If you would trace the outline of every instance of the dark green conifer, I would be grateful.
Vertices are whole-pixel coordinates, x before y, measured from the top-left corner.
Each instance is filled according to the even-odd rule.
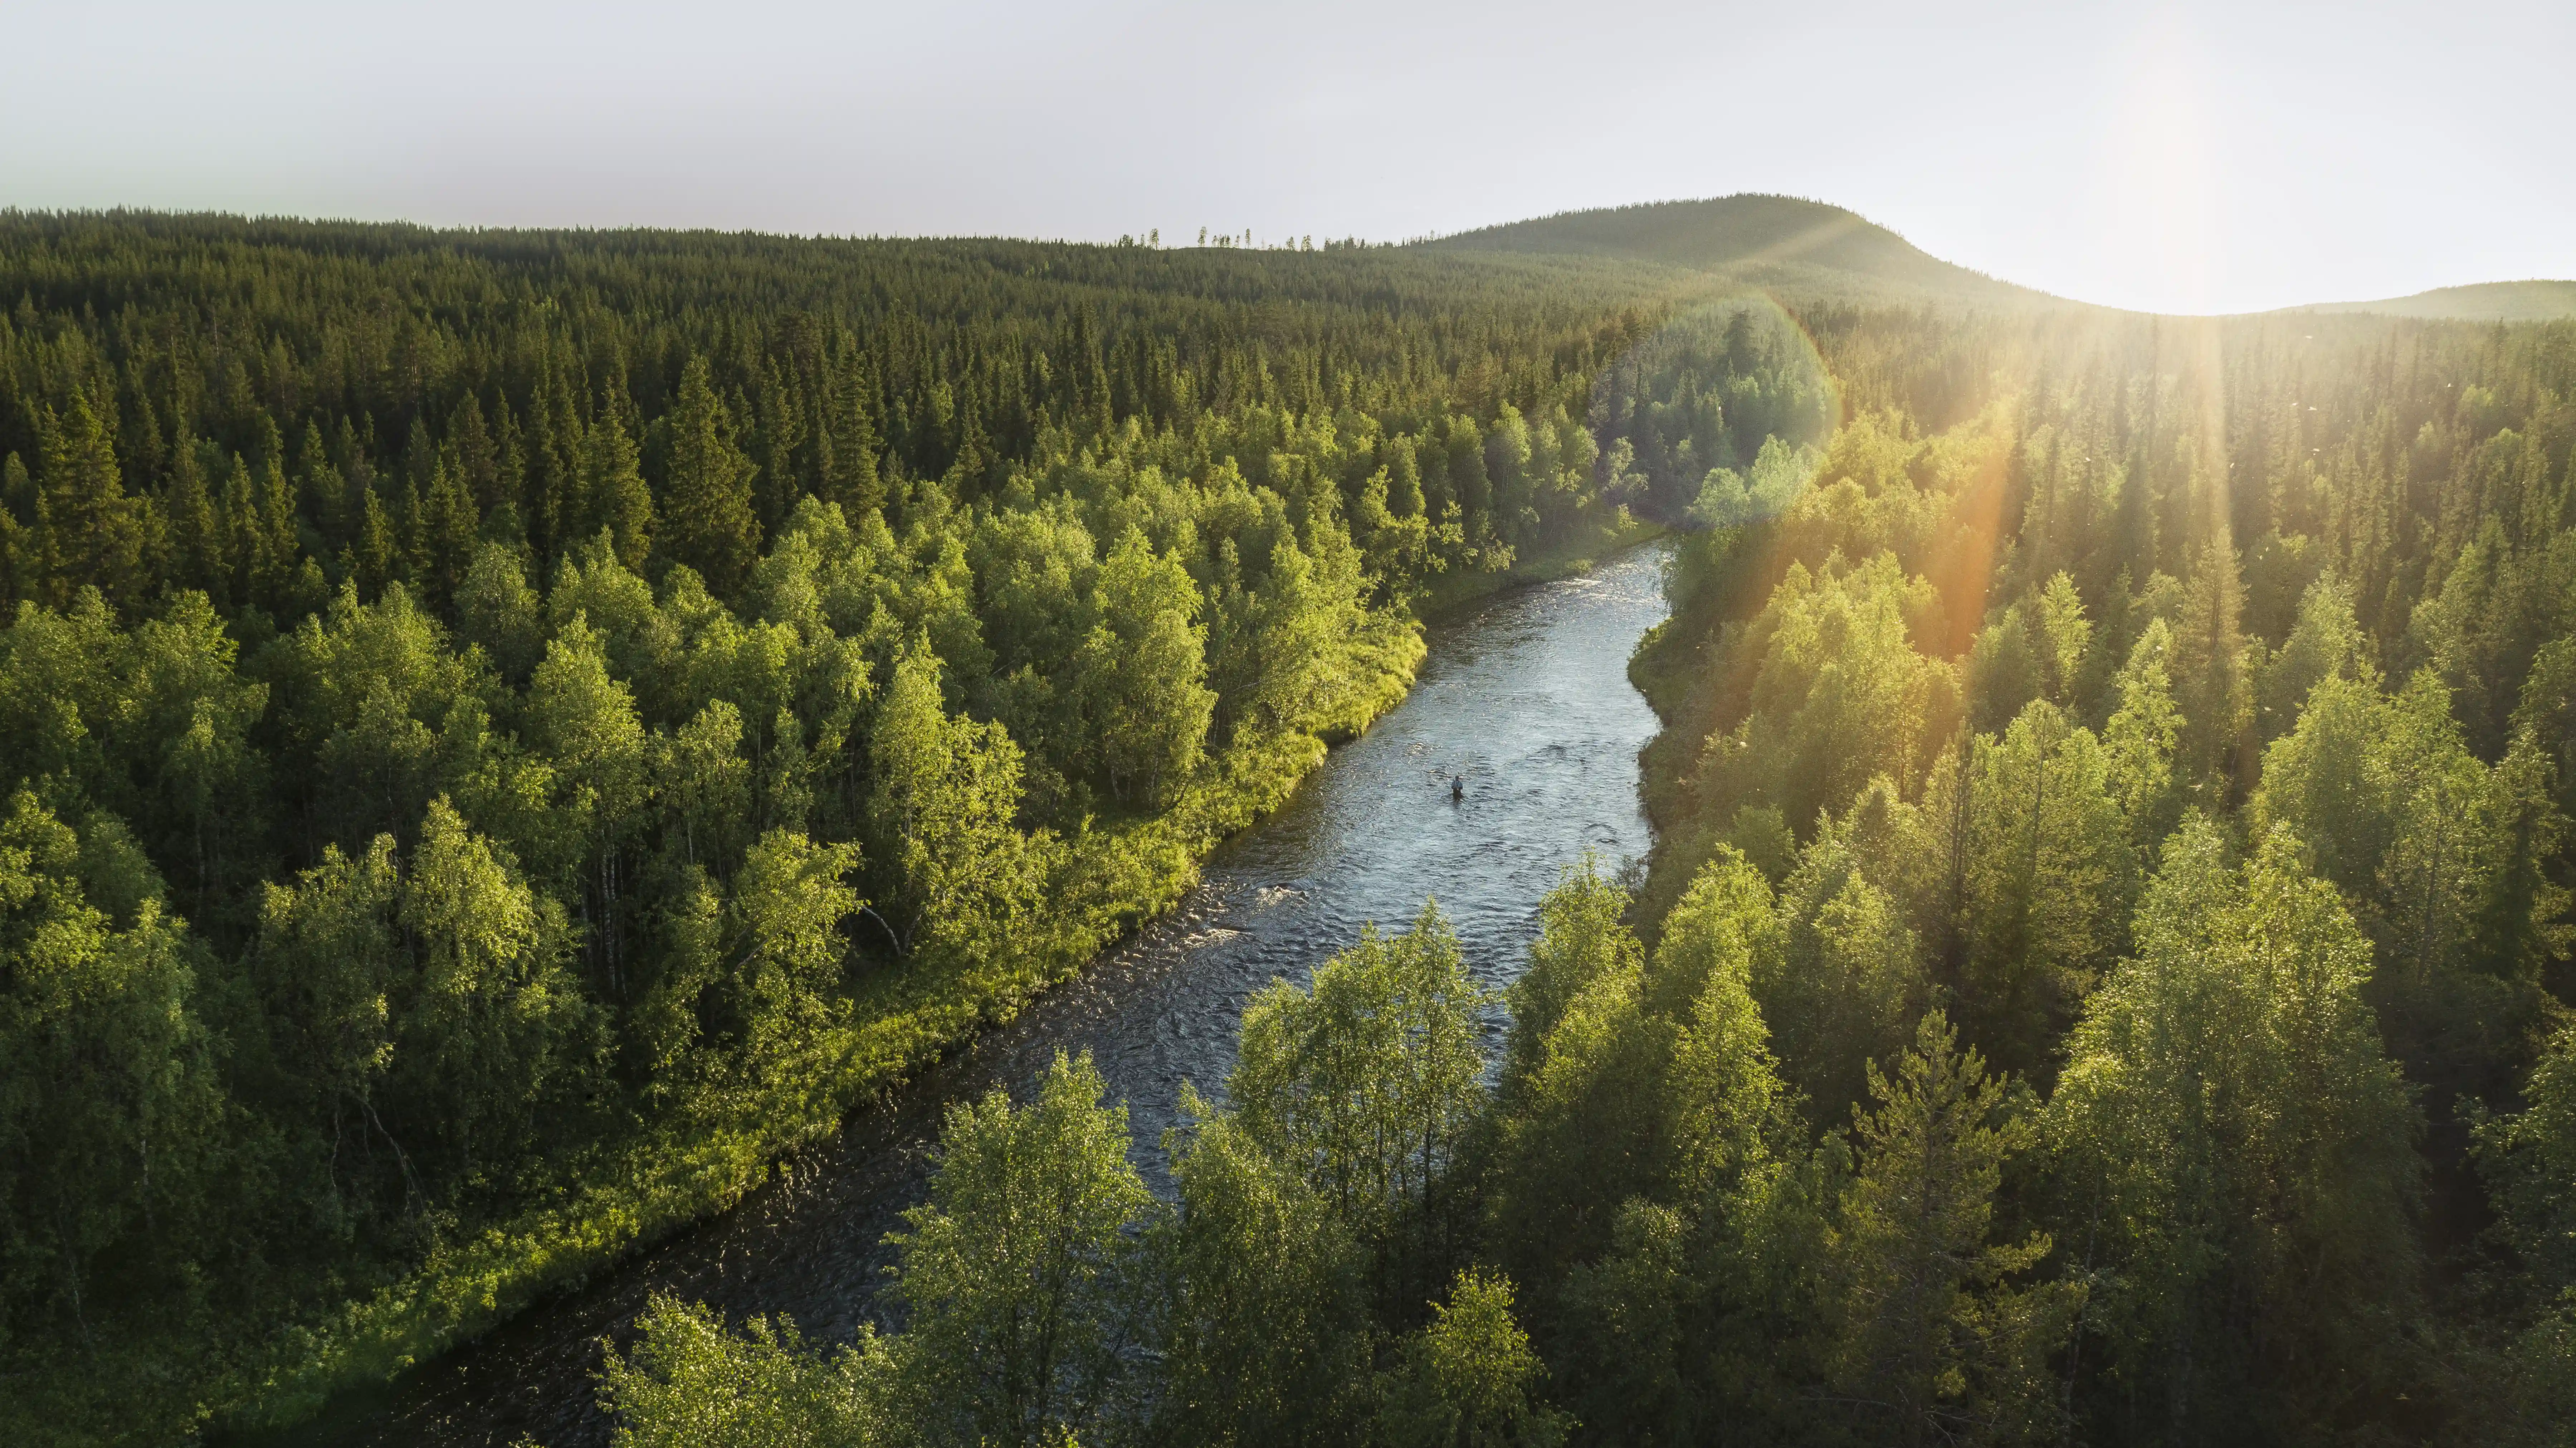
[[[668,422],[670,458],[666,491],[667,519],[663,540],[665,558],[696,570],[718,597],[728,596],[743,580],[760,547],[761,529],[752,507],[752,460],[735,444],[731,414],[713,388],[706,358],[690,361]]]

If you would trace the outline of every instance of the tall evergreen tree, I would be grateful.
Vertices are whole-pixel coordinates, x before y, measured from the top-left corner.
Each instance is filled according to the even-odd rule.
[[[669,423],[669,467],[666,493],[664,551],[671,561],[694,568],[718,596],[729,596],[746,575],[758,552],[761,534],[752,499],[753,461],[736,445],[730,413],[713,388],[707,358],[699,357],[687,364]]]
[[[42,576],[48,580],[49,601],[62,605],[81,587],[96,587],[114,603],[133,597],[141,584],[142,536],[134,502],[127,497],[111,438],[87,398],[76,393],[61,415],[48,410],[40,422],[41,447],[31,542]]]

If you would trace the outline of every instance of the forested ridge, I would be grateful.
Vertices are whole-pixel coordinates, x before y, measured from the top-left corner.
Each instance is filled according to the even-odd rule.
[[[1323,750],[1401,697],[1421,652],[1417,608],[1634,537],[1650,498],[1593,445],[1594,376],[1664,316],[1684,282],[1643,267],[1393,252],[790,239],[706,234],[469,232],[212,217],[0,213],[0,1008],[0,1436],[15,1441],[168,1441],[197,1427],[288,1423],[337,1386],[378,1379],[758,1182],[773,1156],[1019,1002],[1177,895],[1206,848],[1280,800]]]
[[[1691,519],[1666,577],[1675,610],[1631,665],[1667,725],[1644,759],[1657,846],[1644,872],[1578,868],[1543,902],[1526,972],[1499,1002],[1477,990],[1436,907],[1254,1000],[1229,1079],[1162,1143],[1134,1143],[1087,1060],[1065,1058],[1026,1102],[995,1095],[951,1114],[929,1194],[897,1239],[896,1326],[830,1346],[665,1299],[601,1379],[625,1443],[2248,1443],[2576,1440],[2576,1070],[2567,825],[2576,787],[2576,325],[2481,326],[2366,318],[2005,317],[1762,303],[1686,310],[1603,374],[1603,473]],[[1479,1048],[1480,1021],[1497,1005],[1511,1017],[1498,1061]],[[1161,1150],[1170,1199],[1148,1193],[1133,1153]]]

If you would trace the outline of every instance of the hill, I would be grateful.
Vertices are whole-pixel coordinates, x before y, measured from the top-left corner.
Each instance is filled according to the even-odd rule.
[[[1429,249],[1615,257],[1725,273],[1753,285],[1804,292],[1828,292],[1870,299],[1967,301],[1991,304],[2052,304],[2057,299],[1933,257],[1891,231],[1842,208],[1786,196],[1741,194],[1728,197],[1577,211],[1465,232],[1420,244]]]
[[[2325,314],[2370,313],[2402,317],[2458,319],[2482,321],[2537,321],[2576,317],[2576,280],[2543,280],[2537,279],[2443,287],[2399,298],[2320,304],[2283,310]]]

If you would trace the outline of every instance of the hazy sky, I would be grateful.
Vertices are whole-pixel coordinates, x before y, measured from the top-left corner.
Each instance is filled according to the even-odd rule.
[[[1458,5],[1412,0],[1263,7],[1085,1],[894,6],[865,3],[337,3],[0,0],[0,206],[201,208],[481,224],[701,225],[803,232],[1195,238],[1198,229],[1397,238],[1583,207],[1756,190],[1804,195],[1851,207],[1948,259],[2069,296],[2165,311],[2223,311],[2392,295],[2455,282],[2576,274],[2576,4],[1826,5]]]

